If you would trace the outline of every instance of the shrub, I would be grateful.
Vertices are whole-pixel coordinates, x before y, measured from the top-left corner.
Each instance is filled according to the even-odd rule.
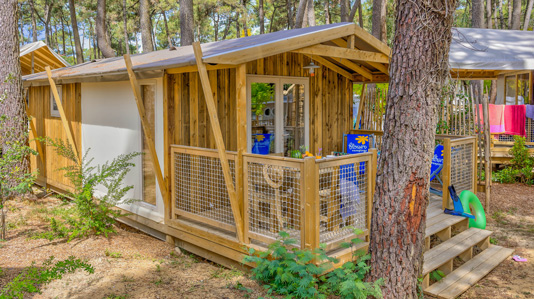
[[[525,144],[525,138],[521,136],[514,136],[514,145],[509,151],[509,153],[512,157],[510,164],[500,171],[494,172],[493,175],[493,180],[502,183],[512,183],[517,182],[529,184],[534,184],[534,158],[529,155],[529,151]]]
[[[340,267],[326,274],[326,271],[332,268],[334,263],[338,263],[338,260],[327,256],[324,245],[315,250],[299,249],[291,246],[297,243],[295,239],[291,239],[287,233],[279,232],[281,239],[269,245],[267,251],[258,251],[249,248],[249,255],[244,258],[244,263],[255,263],[256,267],[252,271],[252,278],[263,284],[270,294],[274,293],[285,295],[289,298],[324,298],[328,295],[333,294],[348,298],[366,298],[371,295],[377,298],[382,298],[380,287],[382,280],[371,283],[362,281],[370,268],[366,263],[370,256],[355,252],[354,256],[357,260],[357,264],[353,261],[347,262]],[[354,238],[351,243],[346,243],[342,246],[349,247],[362,241]]]
[[[68,238],[68,242],[74,238],[83,237],[91,234],[107,236],[111,233],[115,233],[114,225],[117,218],[127,215],[114,207],[121,204],[130,204],[137,200],[125,198],[127,193],[134,186],[124,186],[123,182],[126,176],[135,165],[130,161],[141,153],[132,153],[119,156],[110,162],[97,166],[91,166],[93,159],[87,159],[87,152],[79,164],[76,155],[70,146],[65,144],[62,140],[53,140],[47,139],[47,143],[53,146],[56,152],[74,163],[69,166],[61,168],[74,187],[74,192],[69,194],[74,200],[74,206],[73,213],[62,215],[62,222],[54,218],[50,218],[50,226],[53,234],[46,234],[42,236],[48,239],[59,238]],[[95,190],[97,186],[103,186],[106,191],[103,196],[95,198]]]
[[[0,299],[9,298],[23,298],[25,293],[41,293],[40,288],[43,285],[47,284],[56,279],[61,279],[64,274],[75,272],[78,269],[82,269],[90,274],[94,273],[94,268],[86,262],[79,259],[76,259],[72,256],[63,261],[59,261],[52,265],[54,258],[53,256],[44,262],[43,267],[39,268],[35,266],[35,262],[3,287],[0,291]]]

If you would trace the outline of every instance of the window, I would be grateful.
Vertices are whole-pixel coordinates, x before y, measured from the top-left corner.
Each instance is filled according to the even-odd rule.
[[[249,152],[262,154],[281,153],[285,156],[290,156],[291,151],[298,150],[302,147],[309,146],[308,125],[309,121],[308,102],[309,78],[295,77],[247,76],[248,135],[247,143]]]
[[[58,107],[55,101],[55,98],[53,94],[52,90],[50,90],[50,115],[53,117],[60,117],[60,115]],[[56,85],[57,90],[58,92],[59,98],[61,101],[61,103],[63,103],[62,92],[62,85]]]
[[[505,79],[505,105],[522,105],[530,103],[530,73],[524,73],[522,74],[506,76]]]

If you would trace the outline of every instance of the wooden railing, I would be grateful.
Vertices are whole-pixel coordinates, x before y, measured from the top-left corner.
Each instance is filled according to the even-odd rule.
[[[358,228],[364,232],[364,236],[368,236],[376,170],[376,150],[369,153],[316,160],[315,158],[296,159],[264,155],[244,154],[244,201],[245,243],[254,240],[267,244],[276,240],[280,231],[284,231],[298,241],[297,248],[318,248],[320,243],[325,243],[328,250],[338,248],[341,243],[354,238],[354,233],[349,227]]]
[[[184,146],[171,145],[172,165],[171,177],[172,183],[171,194],[172,212],[172,220],[182,217],[229,231],[236,232],[235,222],[228,195],[217,150]],[[229,161],[231,174],[235,183],[235,164],[237,153],[233,152],[227,151],[227,156]]]
[[[443,184],[441,185],[442,195],[442,208],[450,208],[452,202],[449,193],[448,186],[454,185],[458,195],[464,190],[468,190],[476,193],[477,179],[477,139],[473,136],[436,135],[436,142],[440,143],[444,146],[443,157],[443,168],[440,175]]]

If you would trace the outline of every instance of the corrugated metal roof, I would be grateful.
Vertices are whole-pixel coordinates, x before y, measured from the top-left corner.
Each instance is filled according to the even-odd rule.
[[[449,60],[451,69],[480,70],[530,70],[534,69],[534,32],[529,31],[489,29],[467,28],[454,28],[452,33],[453,37],[450,48]]]
[[[232,64],[241,63],[234,60],[225,62],[224,57],[229,54],[235,54],[241,51],[249,51],[268,45],[269,52],[257,51],[256,56],[248,61],[282,53],[276,51],[278,45],[286,44],[294,39],[309,36],[309,44],[295,43],[292,50],[323,42],[348,35],[346,32],[355,26],[353,23],[338,23],[327,25],[280,31],[272,33],[207,43],[201,45],[205,61],[210,59],[222,63]],[[82,81],[101,81],[128,80],[127,74],[123,57],[114,57],[58,69],[52,71],[53,78],[57,79],[59,83],[64,83]],[[166,49],[147,53],[132,55],[132,63],[139,78],[151,78],[161,76],[164,69],[195,65],[196,64],[192,46],[177,47],[173,50]],[[33,85],[47,81],[46,73],[23,76],[26,85]],[[316,38],[317,34],[326,31],[332,32],[321,39]],[[343,34],[341,29],[346,29]]]

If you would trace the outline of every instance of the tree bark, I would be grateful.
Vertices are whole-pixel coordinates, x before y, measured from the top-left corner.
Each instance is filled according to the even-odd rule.
[[[493,25],[492,24],[492,4],[491,0],[486,0],[486,15],[487,23],[486,28],[491,29],[492,29]]]
[[[69,0],[69,6],[71,22],[75,46],[76,55],[76,59],[78,64],[83,63],[84,60],[83,55],[83,50],[81,45],[77,22],[76,15],[75,3],[74,0]]]
[[[191,45],[194,41],[193,24],[193,0],[180,0],[180,35],[181,33],[180,40],[181,46]]]
[[[348,22],[349,20],[349,0],[340,0],[340,16],[341,22]]]
[[[260,28],[260,34],[264,34],[265,33],[264,14],[264,2],[263,0],[259,0],[258,5],[259,22]]]
[[[288,21],[288,29],[292,29],[294,28],[293,17],[292,1],[290,0],[286,0],[287,17]],[[272,23],[271,21],[270,27],[272,28]],[[273,9],[276,10],[276,7]],[[273,16],[274,18],[274,14],[273,12]],[[272,32],[271,29],[270,32]]]
[[[484,28],[484,6],[483,0],[472,0],[471,15],[472,16],[471,21],[471,26],[474,28]],[[482,100],[481,98],[483,95],[483,80],[475,80],[471,81],[472,86],[473,84],[474,95],[477,99],[476,102],[481,104]]]
[[[451,40],[451,30],[456,1],[452,0],[425,1],[421,0],[396,0],[396,28],[393,45],[390,68],[390,80],[384,127],[384,136],[378,170],[372,215],[369,251],[371,255],[371,268],[369,279],[385,278],[385,284],[382,289],[385,298],[418,298],[418,279],[422,271],[424,235],[429,194],[429,179],[431,162],[434,145],[438,106],[443,85],[448,75],[448,53]]]
[[[167,20],[166,13],[165,11],[161,11],[161,13],[163,17],[166,34],[168,45],[169,48],[172,47],[172,40],[170,34]],[[216,27],[215,36],[217,36],[218,27],[217,29]]]
[[[127,27],[127,0],[123,0],[123,32],[125,43],[126,53],[129,54],[130,54],[129,41],[129,39]]]
[[[316,26],[315,11],[314,5],[314,1],[312,0],[308,0],[307,7],[307,14],[308,26]]]
[[[515,30],[520,30],[521,20],[521,12],[522,0],[513,0],[513,4],[512,21],[512,29]]]
[[[306,10],[306,8],[308,0],[300,0],[299,3],[299,5],[297,11],[295,23],[295,28],[302,28],[303,26],[304,18]]]
[[[526,31],[528,30],[530,24],[530,20],[533,6],[534,2],[534,0],[529,0],[528,2],[527,9],[525,14],[523,30]]]
[[[350,12],[349,18],[349,22],[354,22],[355,15],[357,11],[358,9],[359,11],[359,26],[362,27],[363,21],[363,19],[361,11],[361,0],[356,0],[353,5]]]
[[[373,7],[372,20],[372,35],[384,42],[388,41],[387,40],[386,21],[386,8],[387,0],[373,0],[373,4],[372,9]]]
[[[106,24],[106,0],[97,0],[97,14],[95,28],[96,26],[96,31],[98,47],[105,58],[115,57],[114,51],[111,47],[109,37],[107,33]]]
[[[508,29],[512,29],[513,10],[512,7],[512,0],[508,0],[508,20],[507,18],[508,24]]]
[[[28,120],[26,113],[21,76],[21,71],[19,53],[19,38],[17,24],[18,5],[16,0],[2,0],[0,3],[0,57],[2,57],[2,63],[0,63],[0,117],[5,119],[1,120],[0,131],[0,150],[6,153],[10,143],[17,142],[20,144],[27,144]],[[28,159],[22,159],[17,166],[23,171],[29,171]],[[16,182],[8,182],[11,186],[9,187],[15,187]]]
[[[324,1],[324,8],[325,20],[325,24],[330,24],[331,22],[330,9],[329,5],[329,1]]]
[[[30,9],[31,13],[32,31],[32,40],[33,42],[37,42],[38,41],[37,32],[37,26],[34,9],[32,9],[34,8]],[[31,0],[30,0],[30,4],[33,8],[33,4],[32,6],[33,1]]]
[[[149,10],[150,10],[150,5],[149,0],[139,0],[139,14],[141,34],[143,52],[150,52],[154,51],[153,43],[152,42],[151,21]]]
[[[497,95],[497,80],[491,80],[490,97],[490,102],[491,104],[495,104]]]

